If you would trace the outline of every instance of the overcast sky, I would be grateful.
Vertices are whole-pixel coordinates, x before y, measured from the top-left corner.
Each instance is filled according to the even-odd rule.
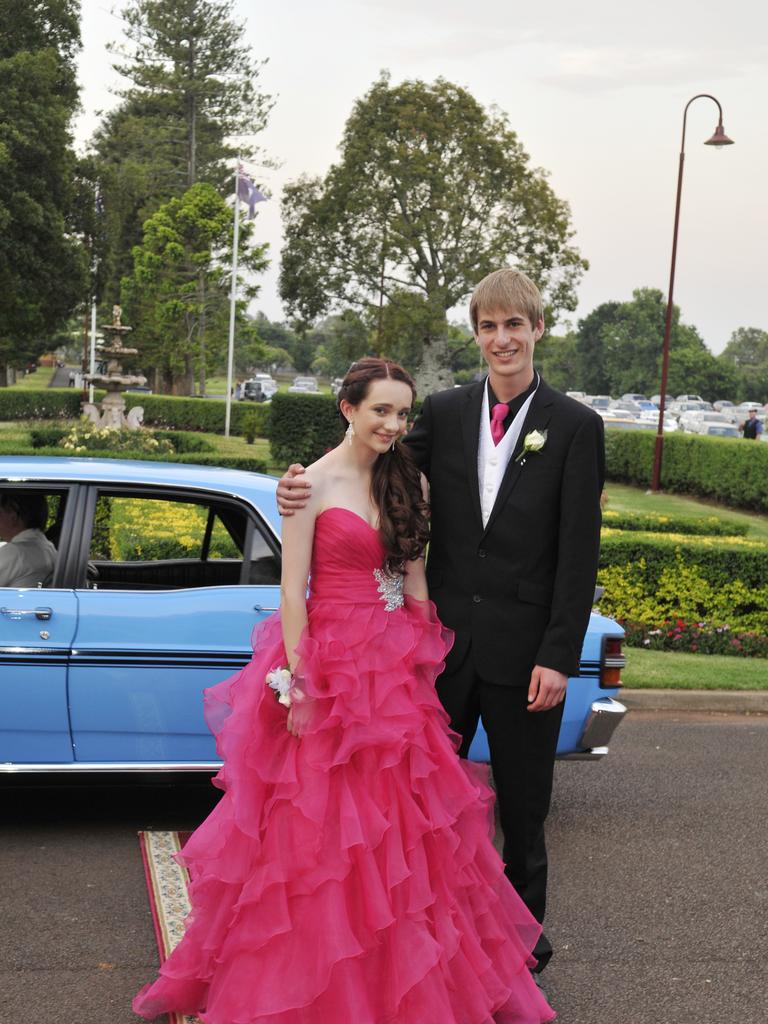
[[[648,0],[631,6],[611,0],[556,0],[526,6],[502,0],[469,5],[465,0],[290,0],[266,6],[235,0],[255,56],[269,59],[261,85],[278,99],[259,144],[281,166],[258,175],[275,199],[259,207],[257,232],[271,245],[272,262],[255,305],[275,320],[283,315],[277,289],[281,234],[278,200],[284,183],[304,173],[323,174],[337,157],[337,145],[354,100],[363,95],[384,67],[394,80],[444,77],[467,88],[482,104],[502,107],[535,165],[547,169],[554,191],[571,205],[577,245],[591,264],[580,285],[576,320],[604,301],[630,299],[633,288],[649,286],[667,290],[682,117],[686,101],[699,92],[713,93],[723,105],[725,129],[736,144],[721,151],[701,145],[714,131],[718,113],[711,100],[698,99],[689,110],[675,297],[685,321],[696,326],[713,352],[721,351],[733,330],[743,325],[768,329],[766,274],[768,242],[768,4],[746,0]],[[120,38],[121,24],[106,0],[82,0],[84,48],[80,64],[83,109],[75,136],[81,150],[98,122],[98,113],[117,102],[110,90],[118,84],[105,43]]]

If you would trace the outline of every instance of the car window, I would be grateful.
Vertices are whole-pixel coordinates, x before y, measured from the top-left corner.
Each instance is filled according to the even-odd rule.
[[[174,589],[252,583],[274,585],[279,583],[280,565],[276,545],[267,538],[263,524],[256,520],[242,504],[216,498],[187,500],[181,497],[141,493],[111,493],[102,489],[97,495],[88,561],[88,586],[103,589]]]

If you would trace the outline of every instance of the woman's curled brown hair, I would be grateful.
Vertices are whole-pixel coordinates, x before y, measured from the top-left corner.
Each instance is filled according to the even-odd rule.
[[[420,472],[406,446],[397,439],[392,450],[379,456],[374,464],[371,487],[371,496],[378,510],[381,537],[385,550],[385,569],[391,573],[404,574],[406,561],[418,559],[423,554],[429,537],[428,507],[422,496]],[[366,397],[371,383],[376,380],[390,379],[404,383],[409,387],[415,401],[416,391],[413,379],[399,364],[376,357],[366,357],[352,364],[344,379],[337,397],[339,405],[343,399],[357,407]],[[348,421],[342,416],[345,427]]]

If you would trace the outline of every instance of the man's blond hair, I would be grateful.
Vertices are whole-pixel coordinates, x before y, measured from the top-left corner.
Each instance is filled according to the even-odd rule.
[[[525,314],[534,328],[543,317],[543,306],[540,293],[536,285],[523,273],[512,268],[502,268],[487,275],[475,288],[470,301],[470,318],[473,330],[476,335],[478,327],[478,314],[481,309],[490,312],[498,310],[509,310]]]

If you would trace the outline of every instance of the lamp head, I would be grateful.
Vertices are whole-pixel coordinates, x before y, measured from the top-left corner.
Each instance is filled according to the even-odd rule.
[[[721,148],[721,147],[734,144],[732,140],[725,134],[722,121],[720,121],[717,126],[714,133],[711,138],[707,140],[704,144]]]

